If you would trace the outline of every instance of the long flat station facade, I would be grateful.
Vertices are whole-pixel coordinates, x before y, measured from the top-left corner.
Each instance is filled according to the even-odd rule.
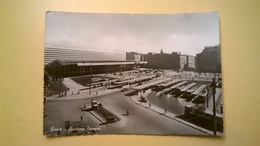
[[[60,78],[78,76],[94,74],[107,73],[119,72],[131,70],[135,69],[139,66],[140,68],[145,62],[136,62],[132,60],[126,60],[126,52],[114,52],[96,51],[76,50],[70,49],[56,48],[52,48],[48,47],[50,48],[45,48],[44,57],[45,58],[44,62],[45,68],[44,66],[45,71],[51,76],[55,78]]]
[[[126,71],[135,69],[136,67],[145,63],[146,62],[141,62],[137,64],[133,61],[94,61],[74,60],[68,60],[64,59],[62,60],[55,60],[45,66],[45,72],[46,70],[49,75],[56,77],[54,78],[62,78],[67,77],[78,76],[94,74],[109,73]]]

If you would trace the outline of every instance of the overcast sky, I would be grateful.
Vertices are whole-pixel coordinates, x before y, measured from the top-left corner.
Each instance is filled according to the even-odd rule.
[[[184,14],[114,14],[99,14],[77,13],[50,12],[46,14],[46,29],[45,36],[46,34],[45,43],[46,47],[54,47],[85,50],[97,50],[112,51],[129,52],[133,51],[141,53],[154,52],[160,52],[161,48],[166,53],[170,53],[174,51],[189,55],[195,55],[203,50],[204,46],[213,46],[220,43],[219,30],[219,21],[217,13],[206,13]]]

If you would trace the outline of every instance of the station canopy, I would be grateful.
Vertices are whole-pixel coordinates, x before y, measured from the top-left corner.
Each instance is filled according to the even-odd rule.
[[[55,60],[49,63],[48,65],[50,65],[56,62],[57,62],[62,65],[72,65],[76,64],[78,66],[89,66],[93,65],[91,66],[107,65],[122,65],[135,64],[136,62],[129,60],[122,61],[114,60],[106,61],[108,60],[102,61],[103,60],[97,61],[82,60],[72,59],[59,59]],[[140,64],[145,64],[148,62],[140,62]]]

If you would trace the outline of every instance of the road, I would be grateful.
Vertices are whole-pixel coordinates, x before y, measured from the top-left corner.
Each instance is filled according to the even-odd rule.
[[[185,102],[185,99],[179,98],[177,98],[172,95],[166,94],[168,95],[162,94],[160,97],[160,93],[162,92],[150,92],[146,97],[146,98],[152,105],[156,105],[156,106],[161,108],[163,109],[167,108],[167,112],[170,112],[177,115],[183,115],[184,113],[185,104],[186,105],[190,103]]]
[[[176,134],[201,135],[205,135],[205,133],[171,119],[147,109],[143,107],[137,105],[130,100],[129,97],[124,96],[122,92],[117,92],[108,95],[104,95],[99,97],[95,97],[94,99],[104,104],[108,108],[117,114],[120,115],[127,120],[126,124],[118,126],[114,126],[100,125],[101,123],[93,116],[87,112],[83,112],[79,109],[82,108],[84,104],[89,104],[91,99],[81,99],[65,101],[60,100],[58,101],[50,101],[45,104],[45,108],[48,116],[44,118],[44,130],[47,131],[49,130],[51,126],[60,127],[64,127],[64,121],[69,120],[75,123],[73,125],[83,126],[100,127],[101,131],[96,131],[101,134],[166,134],[164,135],[172,134]],[[127,116],[123,116],[126,112],[127,108],[131,114]],[[80,122],[80,116],[83,116],[83,123]],[[177,113],[180,113],[184,111],[178,110]]]
[[[167,94],[167,95],[164,94],[160,95],[161,93],[161,91],[156,92],[154,91],[147,91],[151,93],[149,93],[145,96],[148,101],[153,105],[155,105],[160,108],[164,109],[167,108],[167,111],[177,115],[184,115],[184,109],[186,105],[190,105],[191,104],[190,102],[186,102],[185,99],[181,98],[178,98],[174,97],[174,95]],[[208,84],[211,82],[203,81],[197,81],[197,87],[201,86],[203,84]]]

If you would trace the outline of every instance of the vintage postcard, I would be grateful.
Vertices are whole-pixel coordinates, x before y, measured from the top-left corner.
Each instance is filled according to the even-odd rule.
[[[222,85],[219,20],[218,12],[200,13],[170,14],[124,14],[48,12],[46,16],[44,61],[43,134],[47,136],[81,135],[100,134],[129,134],[152,135],[186,135],[223,136],[223,106]]]

